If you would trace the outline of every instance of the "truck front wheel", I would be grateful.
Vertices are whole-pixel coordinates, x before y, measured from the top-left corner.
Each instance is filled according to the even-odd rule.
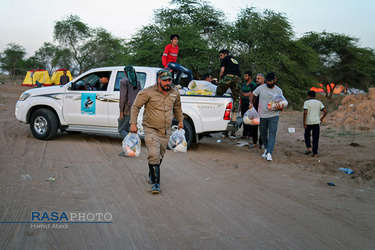
[[[30,121],[30,127],[31,131],[35,138],[42,140],[48,140],[52,139],[56,136],[58,128],[58,120],[54,112],[48,109],[37,109],[32,115]]]

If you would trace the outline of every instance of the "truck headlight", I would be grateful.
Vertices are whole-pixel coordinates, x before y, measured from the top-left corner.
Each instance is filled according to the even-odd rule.
[[[19,99],[21,101],[23,101],[27,99],[30,95],[30,93],[24,92],[26,93],[22,93]]]

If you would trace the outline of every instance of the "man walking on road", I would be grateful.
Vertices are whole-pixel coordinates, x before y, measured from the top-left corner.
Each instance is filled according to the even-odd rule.
[[[269,161],[273,161],[272,156],[276,138],[276,134],[279,120],[279,111],[282,111],[284,109],[284,105],[280,106],[279,104],[274,105],[277,110],[269,110],[267,106],[272,99],[275,95],[283,95],[282,91],[279,87],[275,85],[277,79],[274,73],[270,71],[266,77],[267,84],[264,84],[258,87],[253,91],[252,95],[259,96],[259,108],[258,112],[260,116],[260,132],[262,140],[266,149],[265,150],[262,156]],[[251,101],[254,98],[250,98]],[[252,104],[249,105],[252,106]]]
[[[160,165],[163,159],[171,133],[172,120],[174,116],[178,122],[178,129],[183,128],[183,117],[179,92],[175,89],[171,87],[172,76],[169,70],[160,70],[158,73],[158,80],[157,84],[144,89],[138,93],[131,110],[130,132],[137,133],[137,118],[140,110],[144,105],[143,125],[145,136],[145,142],[148,149],[148,159],[150,181],[153,185],[151,193],[156,194],[160,193]]]
[[[308,155],[313,153],[312,157],[317,157],[318,151],[319,140],[320,128],[320,124],[322,123],[328,112],[322,102],[316,99],[316,91],[310,91],[306,94],[308,95],[308,100],[304,102],[304,107],[303,105],[304,112],[303,119],[303,123],[305,130],[304,139],[305,137],[305,142],[307,149],[304,155]],[[312,132],[312,139],[313,145],[311,149],[311,130]],[[324,113],[320,119],[320,112],[323,111]]]

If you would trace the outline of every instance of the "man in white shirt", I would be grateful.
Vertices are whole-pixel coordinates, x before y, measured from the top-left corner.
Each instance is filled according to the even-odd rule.
[[[309,91],[307,94],[308,100],[304,102],[304,107],[303,105],[304,112],[303,119],[303,123],[305,130],[305,135],[304,133],[306,148],[307,146],[307,150],[304,155],[308,155],[313,153],[312,157],[317,157],[318,152],[318,148],[320,129],[320,125],[328,113],[323,103],[316,99],[316,91]],[[312,132],[312,139],[313,145],[311,149],[311,130]],[[323,111],[324,113],[320,119],[320,112]]]
[[[278,124],[279,118],[279,111],[284,110],[284,105],[275,104],[275,110],[268,110],[268,104],[272,99],[276,95],[283,95],[282,91],[279,87],[275,85],[276,81],[275,73],[271,72],[266,75],[266,84],[261,85],[254,90],[249,100],[253,100],[252,95],[259,96],[259,104],[258,111],[260,118],[260,127],[259,127],[262,140],[265,147],[265,150],[262,156],[269,161],[272,161],[272,155],[275,143]],[[252,103],[248,106],[251,108],[253,104]]]

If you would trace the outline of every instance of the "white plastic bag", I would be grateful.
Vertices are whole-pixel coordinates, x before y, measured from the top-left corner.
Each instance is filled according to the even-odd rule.
[[[179,90],[180,95],[186,95],[186,93],[190,90],[188,88],[184,87],[180,89]]]
[[[271,110],[278,110],[275,107],[276,104],[279,104],[281,107],[286,108],[288,106],[288,102],[283,95],[275,95],[268,104],[268,109]]]
[[[207,81],[201,80],[192,80],[188,85],[188,89],[194,91],[206,90],[206,92],[211,92],[213,96],[214,95],[215,95],[217,87],[217,86]]]
[[[260,123],[260,118],[258,113],[254,107],[252,107],[252,108],[245,112],[244,116],[243,117],[243,122],[247,125],[259,125]]]
[[[126,137],[123,139],[122,144],[123,151],[126,156],[133,156],[137,157],[140,155],[141,151],[141,141],[139,136],[137,135],[139,134],[132,133],[128,133]]]
[[[185,130],[183,129],[177,129],[170,137],[170,139],[168,145],[170,149],[177,153],[186,153],[187,151],[187,144],[185,136]]]

